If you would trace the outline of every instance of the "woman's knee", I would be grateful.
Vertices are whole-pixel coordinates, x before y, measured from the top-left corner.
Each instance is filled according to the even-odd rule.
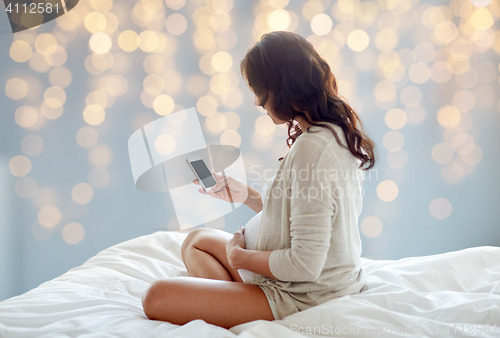
[[[183,258],[185,258],[187,251],[194,248],[201,249],[205,248],[210,246],[210,242],[213,241],[213,229],[207,228],[199,228],[190,232],[187,236],[182,244],[181,249],[181,254]]]
[[[152,283],[142,296],[142,304],[145,315],[152,320],[166,320],[172,322],[172,320],[176,318],[178,312],[181,310],[186,298],[186,292],[185,281],[183,281],[182,277],[173,277],[165,279],[159,280]]]
[[[150,319],[155,320],[157,315],[156,310],[158,300],[162,298],[161,292],[163,282],[159,280],[151,284],[149,288],[145,291],[142,297],[142,304],[145,315]]]

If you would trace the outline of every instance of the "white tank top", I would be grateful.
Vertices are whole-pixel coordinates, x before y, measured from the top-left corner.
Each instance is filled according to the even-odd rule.
[[[251,219],[248,222],[245,226],[244,236],[245,240],[245,248],[248,250],[255,250],[256,246],[257,237],[260,225],[262,214],[262,210]],[[252,272],[244,269],[239,269],[238,271],[242,280],[246,283],[252,281]],[[275,178],[273,177],[266,183],[262,190],[261,197],[263,204],[267,191]]]

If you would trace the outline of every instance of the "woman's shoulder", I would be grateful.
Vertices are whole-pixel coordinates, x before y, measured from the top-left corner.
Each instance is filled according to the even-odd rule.
[[[320,122],[325,126],[312,126],[308,128],[308,130],[300,135],[295,142],[294,145],[297,144],[296,148],[304,148],[311,151],[316,150],[321,151],[327,148],[335,147],[335,143],[339,146],[335,136],[331,129],[333,129],[343,144],[346,145],[344,133],[341,127],[333,123],[327,122]]]
[[[319,166],[331,166],[341,159],[344,163],[344,157],[353,157],[349,150],[339,145],[334,134],[328,127],[322,126],[311,126],[308,131],[301,134],[295,141],[289,153],[289,165],[294,166],[301,166],[314,163]],[[346,145],[344,133],[341,127],[332,123],[325,123],[334,130],[343,144]]]

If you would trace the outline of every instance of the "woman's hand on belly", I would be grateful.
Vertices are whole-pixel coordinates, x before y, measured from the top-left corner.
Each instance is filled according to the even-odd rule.
[[[240,255],[238,255],[238,250],[245,250],[245,244],[244,233],[245,227],[240,227],[236,232],[233,237],[227,242],[226,247],[226,253],[228,262],[231,267],[238,268],[235,266],[239,265],[239,261]]]
[[[277,279],[270,270],[269,265],[269,257],[272,251],[245,250],[244,232],[244,228],[240,227],[233,236],[233,238],[228,241],[226,245],[226,252],[228,263],[232,268],[248,270],[267,277]]]

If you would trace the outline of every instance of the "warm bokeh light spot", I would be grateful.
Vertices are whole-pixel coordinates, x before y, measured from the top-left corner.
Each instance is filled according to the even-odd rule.
[[[432,150],[431,151],[431,155],[434,161],[440,164],[445,164],[451,162],[454,156],[454,150],[449,144],[442,142],[433,146]]]
[[[450,216],[452,211],[452,206],[450,202],[445,198],[435,198],[430,202],[429,206],[429,210],[432,216],[437,219],[444,219]]]
[[[397,185],[394,181],[390,180],[384,180],[378,184],[376,191],[377,192],[377,196],[383,201],[388,202],[392,201],[396,199],[399,193],[399,189]]]
[[[448,44],[455,40],[458,35],[458,30],[455,24],[451,21],[443,21],[436,26],[434,33],[436,38],[440,43],[444,44]]]
[[[403,88],[400,93],[400,99],[403,104],[408,107],[413,107],[417,105],[422,101],[423,95],[419,87],[410,85]]]
[[[214,97],[209,95],[205,95],[205,96],[200,97],[197,102],[196,106],[198,113],[199,113],[204,116],[209,116],[213,114],[217,111],[218,105],[217,101]]]
[[[461,154],[465,154],[469,152],[473,149],[467,150],[470,146],[474,147],[475,143],[474,138],[470,135],[464,132],[461,132],[456,134],[453,138],[451,142],[451,146],[455,149],[457,153]],[[467,147],[464,149],[462,148]]]
[[[171,15],[166,19],[166,28],[169,33],[176,36],[183,34],[187,29],[188,25],[188,20],[187,22],[186,17],[179,13],[175,13]]]
[[[155,111],[158,115],[163,116],[167,115],[173,112],[175,105],[175,103],[172,97],[166,94],[163,94],[156,97],[153,102],[153,107]]]
[[[364,218],[360,225],[361,232],[366,236],[370,238],[375,238],[379,236],[382,232],[383,230],[383,225],[380,219],[374,216],[369,216],[365,218]]]
[[[42,226],[46,228],[53,228],[58,225],[61,220],[62,216],[60,211],[57,207],[50,205],[49,205],[42,207],[39,211],[37,216],[39,224]]]
[[[482,30],[489,28],[494,25],[494,19],[489,9],[484,7],[475,10],[472,14],[470,18],[470,21],[472,25],[475,29]]]
[[[103,107],[99,105],[96,104],[92,104],[87,106],[84,110],[83,115],[84,120],[90,125],[95,126],[100,124],[104,121],[105,117],[105,111]]]
[[[385,103],[390,101],[396,98],[396,87],[391,83],[387,81],[382,81],[377,84],[374,89],[375,98],[379,101]]]
[[[59,67],[65,64],[67,60],[67,54],[66,50],[62,47],[61,46],[57,46],[57,48],[55,52],[49,55],[44,55],[45,62],[49,65],[53,67]]]
[[[22,63],[28,61],[32,56],[32,48],[30,44],[22,40],[17,40],[12,43],[12,44],[10,48],[9,54],[12,59],[17,62]]]
[[[395,130],[402,129],[400,128],[404,127],[407,121],[406,113],[401,109],[397,108],[395,108],[388,111],[385,116],[385,122],[388,127]]]
[[[55,86],[48,88],[44,93],[44,101],[46,105],[52,108],[58,108],[62,106],[66,101],[66,94],[64,90],[60,87],[56,86]]]
[[[109,76],[106,80],[105,83],[106,88],[103,89],[108,90],[110,91],[112,95],[119,96],[125,94],[128,88],[128,82],[127,80],[124,76],[117,74]]]
[[[322,13],[321,14],[315,15],[311,21],[311,29],[314,33],[318,35],[323,36],[327,34],[331,31],[333,26],[333,22],[330,16],[326,14]]]
[[[144,60],[143,65],[145,71],[149,74],[158,74],[162,73],[165,69],[165,63],[162,57],[158,55],[154,54],[152,54],[147,56]]]
[[[113,0],[90,0],[90,4],[93,9],[100,12],[105,12],[110,11],[113,5]]]
[[[100,32],[98,33],[93,34],[89,41],[89,45],[91,49],[94,53],[101,54],[105,54],[110,51],[110,50],[112,46],[112,41],[109,35],[105,33]]]
[[[54,86],[58,86],[62,88],[66,88],[67,87],[71,84],[72,80],[72,75],[71,71],[67,68],[63,67],[58,67],[52,69],[49,74],[49,82]]]
[[[90,127],[83,127],[77,132],[76,136],[76,140],[79,146],[83,148],[91,148],[95,146],[97,144],[98,140],[98,134],[96,130],[94,128]]]
[[[93,166],[98,167],[105,167],[111,164],[112,160],[112,153],[111,149],[107,146],[102,144],[96,146],[91,149],[90,150],[88,154],[89,161]]]
[[[40,110],[42,114],[45,118],[53,120],[58,118],[63,115],[64,109],[64,108],[61,104],[59,107],[55,108],[48,106],[46,102],[43,102]],[[54,105],[57,105],[60,101],[56,99],[50,99],[49,102]]]
[[[145,52],[153,52],[158,48],[160,44],[160,40],[158,36],[154,31],[147,30],[143,31],[139,34],[139,48]]]
[[[72,188],[71,193],[72,198],[76,203],[81,204],[85,204],[89,203],[92,199],[94,195],[94,193],[93,188],[87,183],[83,182],[77,184]]]
[[[386,52],[394,49],[398,42],[398,38],[394,31],[388,30],[381,30],[377,35],[375,39],[375,44],[377,48],[381,51]]]
[[[15,120],[18,125],[24,128],[29,128],[33,126],[34,126],[38,119],[38,115],[36,111],[33,107],[27,106],[22,106],[17,109],[16,108],[15,116]]]
[[[462,181],[466,174],[465,169],[463,163],[458,159],[460,161],[453,160],[453,161],[442,166],[440,173],[443,181],[449,184],[458,184]]]
[[[29,65],[31,69],[38,73],[44,73],[48,71],[51,67],[47,62],[45,58],[47,57],[37,52],[34,52],[32,56],[29,61]]]
[[[32,168],[32,164],[30,160],[30,159],[25,156],[21,155],[17,155],[10,159],[9,163],[9,167],[11,174],[17,177],[21,177],[26,176],[30,172]]]
[[[219,51],[212,56],[212,61],[211,63],[213,68],[218,72],[224,73],[230,70],[232,66],[233,62],[233,60],[231,56],[228,52],[224,51]]]
[[[170,154],[175,150],[176,146],[176,142],[174,138],[170,135],[166,134],[162,134],[155,139],[154,146],[155,150],[160,154],[165,156]]]
[[[241,123],[241,120],[238,114],[235,113],[230,111],[223,114],[223,117],[221,117],[221,126],[223,129],[232,130],[236,130],[240,127]]]
[[[37,52],[43,55],[49,55],[53,53],[57,50],[58,44],[56,39],[52,34],[48,33],[41,33],[36,39],[34,45]]]
[[[291,21],[291,17],[289,12],[283,9],[278,9],[272,12],[271,12],[267,18],[267,24],[270,30],[274,31],[277,30],[287,30],[290,25]]]
[[[74,245],[79,243],[84,239],[85,235],[85,230],[84,228],[81,224],[73,222],[66,225],[62,230],[62,237],[65,242],[69,244]]]
[[[421,84],[426,82],[430,78],[431,74],[431,70],[427,64],[423,62],[419,62],[414,64],[410,67],[408,71],[408,75],[411,81],[417,84]]]
[[[483,152],[482,148],[478,145],[475,145],[472,150],[472,151],[468,153],[463,155],[461,153],[460,158],[464,164],[471,166],[473,166],[478,165],[481,161],[483,157]]]
[[[105,16],[101,13],[99,12],[91,12],[86,15],[84,21],[84,25],[87,30],[91,33],[96,33],[105,31],[105,30],[107,26],[107,20]]]
[[[131,52],[136,50],[139,46],[139,37],[136,32],[135,32],[131,30],[126,30],[122,32],[121,32],[118,38],[118,44],[121,49],[126,52]]]
[[[226,130],[221,134],[220,139],[220,143],[224,145],[231,145],[235,147],[239,147],[241,144],[241,138],[240,134],[236,131],[232,130]]]
[[[96,91],[91,91],[87,96],[85,102],[87,105],[96,104],[101,106],[105,108],[110,106],[110,101],[108,95],[102,90],[94,90]]]
[[[144,79],[143,84],[144,89],[149,95],[154,96],[160,95],[164,88],[165,88],[165,84],[163,78],[157,74],[153,74],[148,76]]]
[[[19,78],[12,78],[7,81],[5,89],[6,96],[10,98],[10,99],[17,100],[23,99],[27,94],[28,92],[28,87],[27,83],[23,80]]]
[[[261,135],[266,136],[273,134],[275,132],[276,126],[269,116],[265,115],[261,115],[263,116],[259,116],[255,122],[255,129],[257,133]]]
[[[350,49],[356,52],[358,52],[362,51],[368,47],[370,40],[370,39],[367,33],[363,30],[358,29],[353,31],[348,35],[347,39],[347,43]]]
[[[324,12],[325,9],[322,3],[319,1],[311,0],[313,1],[308,1],[303,5],[302,10],[302,14],[306,20],[311,21],[315,15],[317,15]]]
[[[455,106],[449,105],[445,105],[438,110],[437,117],[438,121],[443,127],[448,128],[453,128],[459,125],[461,121],[461,115],[457,108]]]
[[[214,133],[218,133],[223,131],[224,128],[223,128],[225,120],[223,117],[223,114],[219,112],[214,112],[216,113],[212,114],[206,118],[206,125],[208,130]]]

